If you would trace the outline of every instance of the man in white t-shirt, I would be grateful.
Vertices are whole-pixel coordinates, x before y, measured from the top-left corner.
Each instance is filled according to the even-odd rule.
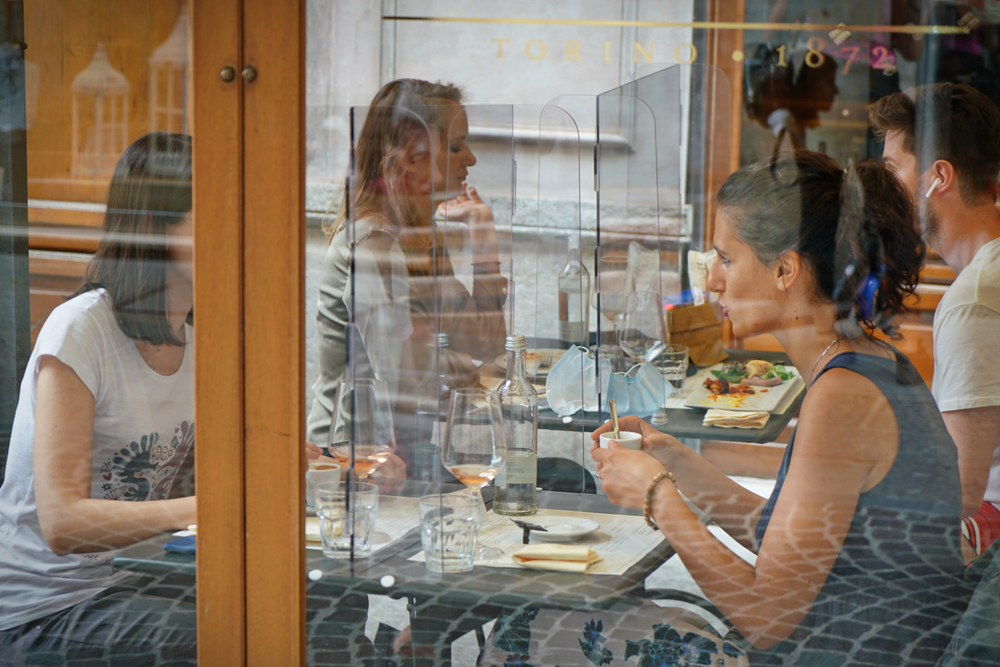
[[[943,83],[923,86],[901,94],[888,95],[870,107],[870,120],[877,134],[885,140],[884,160],[898,175],[915,200],[923,237],[957,275],[936,309],[933,326],[935,367],[932,391],[958,449],[963,498],[964,532],[974,553],[966,553],[969,561],[1000,536],[1000,372],[996,363],[1000,356],[1000,220],[996,206],[1000,160],[1000,112],[987,97],[967,85]]]

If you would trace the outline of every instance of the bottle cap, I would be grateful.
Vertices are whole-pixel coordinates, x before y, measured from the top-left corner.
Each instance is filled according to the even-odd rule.
[[[508,351],[519,351],[526,350],[527,348],[525,336],[521,335],[511,335],[506,337],[505,348]]]

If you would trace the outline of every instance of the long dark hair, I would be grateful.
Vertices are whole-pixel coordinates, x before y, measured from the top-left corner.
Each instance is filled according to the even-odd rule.
[[[915,227],[912,203],[900,181],[880,162],[868,161],[843,169],[828,155],[802,150],[791,153],[780,153],[743,168],[728,177],[719,192],[718,202],[736,220],[736,237],[751,247],[759,260],[769,266],[788,251],[796,251],[807,264],[815,280],[817,296],[837,305],[840,332],[852,338],[878,329],[891,335],[895,327],[894,317],[905,310],[904,300],[915,291],[926,248]]]
[[[192,207],[191,184],[191,137],[182,134],[150,133],[138,139],[126,149],[117,164],[111,180],[101,242],[87,269],[84,281],[76,295],[102,287],[110,297],[119,327],[126,336],[153,344],[183,345],[170,327],[166,314],[165,289],[168,255],[166,231],[168,226],[180,223]]]

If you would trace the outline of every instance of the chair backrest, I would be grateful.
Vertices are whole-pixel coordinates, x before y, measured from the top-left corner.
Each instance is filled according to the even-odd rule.
[[[561,457],[540,457],[538,461],[537,476],[537,485],[547,491],[554,491],[574,493],[589,493],[596,494],[597,490],[596,483],[592,474],[577,462]]]

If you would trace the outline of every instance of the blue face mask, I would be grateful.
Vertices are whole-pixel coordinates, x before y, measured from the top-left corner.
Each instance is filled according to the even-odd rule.
[[[664,402],[666,395],[666,379],[650,364],[637,364],[625,373],[616,372],[610,374],[602,408],[607,411],[607,400],[615,399],[617,411],[620,416],[629,415],[644,417],[652,415]]]
[[[567,351],[551,370],[546,379],[546,398],[550,408],[560,416],[572,415],[582,408],[587,411],[597,410],[597,374],[595,370],[595,360],[589,356],[586,348],[575,346]],[[601,376],[604,390],[610,374],[611,359],[601,358]]]

